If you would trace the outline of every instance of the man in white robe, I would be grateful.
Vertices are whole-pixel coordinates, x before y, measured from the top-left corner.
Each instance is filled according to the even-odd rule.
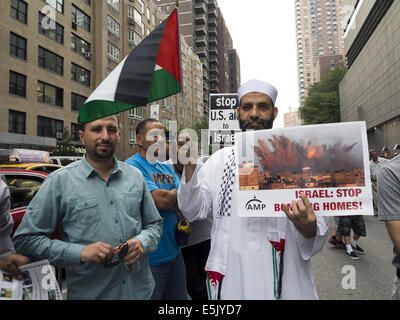
[[[200,169],[191,164],[186,165],[178,193],[178,202],[183,215],[190,221],[202,219],[212,210],[214,218],[211,239],[211,251],[205,268],[211,280],[209,291],[209,299],[318,299],[311,268],[311,257],[323,249],[327,236],[327,220],[322,217],[316,217],[308,199],[304,196],[300,199],[292,201],[292,211],[285,208],[286,217],[276,218],[249,218],[239,217],[235,199],[238,188],[238,179],[232,178],[233,190],[231,194],[221,184],[222,178],[228,174],[228,163],[232,158],[232,147],[218,150]],[[239,104],[237,112],[241,130],[251,129],[255,130],[270,129],[278,111],[275,106],[277,91],[272,85],[258,80],[251,80],[240,87],[238,92]],[[229,200],[222,203],[228,210],[221,212],[221,202],[227,196]],[[272,242],[283,244],[284,251],[279,245],[273,247]],[[235,169],[235,162],[230,169]],[[283,260],[278,253],[283,253]]]

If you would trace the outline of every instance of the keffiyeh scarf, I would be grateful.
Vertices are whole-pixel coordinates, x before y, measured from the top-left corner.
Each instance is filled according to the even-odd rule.
[[[208,296],[210,300],[220,300],[221,296],[221,288],[223,280],[226,274],[227,265],[228,243],[229,239],[228,234],[231,212],[231,205],[236,174],[235,175],[236,165],[235,148],[233,148],[224,164],[222,180],[217,190],[218,194],[218,214],[217,214],[214,228],[219,231],[214,233],[211,242],[211,248],[206,267]],[[284,261],[285,239],[287,219],[273,218],[269,220],[268,227],[266,231],[268,239],[272,246],[272,255],[274,278],[274,295],[276,299],[280,299],[282,290],[282,281]]]

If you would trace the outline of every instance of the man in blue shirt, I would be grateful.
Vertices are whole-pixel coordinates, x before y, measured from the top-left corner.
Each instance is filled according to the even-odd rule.
[[[147,119],[138,124],[136,131],[136,138],[140,151],[125,162],[139,169],[142,173],[146,181],[156,206],[163,219],[163,232],[158,249],[149,255],[149,261],[156,284],[152,297],[153,300],[187,300],[186,279],[186,273],[183,259],[180,248],[177,244],[175,238],[175,231],[178,222],[176,213],[178,212],[177,193],[180,181],[171,167],[167,164],[162,163],[156,160],[165,150],[165,140],[163,127],[159,122],[153,119]]]
[[[48,259],[51,264],[66,267],[68,299],[150,299],[155,284],[148,262],[148,254],[157,248],[162,230],[162,220],[155,206],[142,175],[137,169],[116,160],[114,155],[119,136],[118,121],[117,116],[110,116],[85,124],[78,134],[86,150],[86,156],[82,159],[56,171],[47,178],[37,194],[30,204],[13,240],[17,251],[35,260]],[[61,240],[48,238],[58,224],[61,232]],[[119,246],[126,241],[127,246]]]

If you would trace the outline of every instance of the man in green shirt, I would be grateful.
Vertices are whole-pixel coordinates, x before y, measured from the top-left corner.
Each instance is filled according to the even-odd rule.
[[[48,259],[51,264],[66,268],[68,299],[149,299],[154,289],[154,280],[148,264],[148,254],[157,248],[162,230],[162,219],[155,206],[144,179],[139,170],[127,164],[117,161],[114,155],[119,136],[118,120],[117,116],[110,116],[85,124],[79,132],[79,136],[86,149],[86,156],[82,159],[56,171],[47,178],[36,196],[31,202],[21,223],[13,239],[17,252],[25,255],[34,260]],[[58,224],[61,234],[61,240],[49,238]],[[128,245],[121,249],[125,241]]]

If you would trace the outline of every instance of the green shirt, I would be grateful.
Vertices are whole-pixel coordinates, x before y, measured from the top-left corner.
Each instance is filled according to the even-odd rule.
[[[17,252],[35,260],[48,259],[52,265],[66,267],[68,299],[150,299],[154,286],[154,281],[148,263],[148,254],[157,249],[162,231],[162,219],[157,210],[142,174],[136,168],[115,160],[114,168],[107,183],[99,174],[84,158],[50,174],[30,204],[21,223],[16,232],[13,239]],[[130,273],[124,261],[112,268],[107,269],[101,264],[79,262],[83,246],[100,241],[115,247],[134,237],[140,240],[144,249],[144,254],[139,261],[139,269]],[[49,237],[55,229],[58,223],[62,240],[51,240]]]

